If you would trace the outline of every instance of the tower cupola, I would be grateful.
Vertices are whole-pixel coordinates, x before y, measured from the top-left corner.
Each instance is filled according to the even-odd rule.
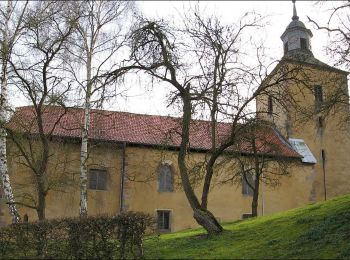
[[[295,0],[293,0],[293,13],[292,20],[280,38],[283,42],[284,54],[301,53],[312,55],[311,46],[311,39],[313,35],[311,31],[305,27],[304,23],[300,21],[297,12],[295,4]]]

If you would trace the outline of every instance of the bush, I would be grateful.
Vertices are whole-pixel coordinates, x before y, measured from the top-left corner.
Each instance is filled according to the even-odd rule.
[[[80,218],[71,218],[48,220],[38,222],[14,224],[4,228],[0,229],[0,258],[32,258],[36,257],[43,258],[87,259],[138,258],[143,258],[143,248],[142,241],[147,229],[152,228],[154,223],[152,218],[148,214],[128,212],[115,216],[103,216]]]

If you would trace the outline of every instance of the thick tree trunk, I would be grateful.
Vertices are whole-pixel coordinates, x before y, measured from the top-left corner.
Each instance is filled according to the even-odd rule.
[[[256,217],[258,214],[258,206],[259,190],[259,181],[255,181],[255,188],[253,193],[252,204],[252,217]]]
[[[12,222],[16,223],[20,222],[20,216],[17,210],[13,193],[8,172],[7,160],[6,141],[6,130],[4,129],[4,125],[7,120],[7,113],[8,105],[7,101],[8,97],[7,84],[7,60],[9,48],[8,37],[8,19],[5,23],[5,28],[3,36],[4,41],[1,47],[2,51],[3,50],[1,62],[2,61],[1,73],[0,77],[1,81],[1,94],[0,121],[0,175],[2,182],[3,192],[9,208],[9,211],[12,217]],[[12,2],[8,1],[7,14],[8,16],[11,12],[11,3]]]
[[[259,193],[260,179],[261,174],[260,165],[257,152],[255,141],[255,138],[253,141],[253,147],[255,159],[255,177],[253,190],[252,209],[252,217],[256,217],[257,215]]]
[[[223,230],[222,226],[219,223],[211,212],[205,209],[198,208],[194,208],[193,211],[194,211],[194,215],[193,215],[198,224],[205,228],[209,235],[213,235],[221,233]]]
[[[191,118],[191,103],[189,97],[189,92],[183,94],[182,98],[184,103],[183,108],[182,134],[180,150],[178,157],[178,163],[180,171],[180,174],[185,194],[187,198],[194,213],[194,217],[198,224],[202,226],[208,233],[209,235],[213,235],[221,233],[223,229],[214,216],[211,212],[206,209],[202,208],[195,194],[189,179],[186,163],[186,157],[188,149],[189,139],[189,129]]]
[[[45,220],[45,216],[46,200],[46,196],[45,192],[41,191],[39,191],[38,194],[38,200],[37,213],[39,221]]]

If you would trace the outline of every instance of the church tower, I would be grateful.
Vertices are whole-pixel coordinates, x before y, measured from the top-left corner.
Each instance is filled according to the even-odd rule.
[[[267,91],[256,99],[257,116],[274,124],[290,143],[303,157],[302,162],[309,167],[312,167],[313,177],[304,181],[312,181],[312,188],[309,192],[309,202],[324,200],[336,196],[350,193],[350,142],[348,93],[347,78],[348,72],[330,66],[314,57],[311,46],[312,33],[298,17],[295,2],[293,0],[293,13],[292,20],[286,28],[281,37],[284,54],[279,63],[267,78],[265,83],[270,82],[278,75],[284,74],[282,72],[294,70],[296,80],[286,80],[266,90]],[[287,99],[291,100],[290,105],[285,102]],[[279,101],[285,99],[283,106]]]
[[[311,39],[313,35],[311,31],[305,27],[304,23],[300,21],[296,10],[295,1],[293,1],[293,13],[292,20],[281,37],[282,43],[283,41],[284,53],[286,55],[292,55],[296,53],[313,56],[311,49]]]

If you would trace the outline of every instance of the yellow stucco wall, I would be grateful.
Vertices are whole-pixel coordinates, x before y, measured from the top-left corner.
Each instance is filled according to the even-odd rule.
[[[177,152],[152,150],[145,148],[139,148],[129,147],[127,150],[127,157],[128,165],[127,174],[132,176],[132,178],[138,182],[129,181],[127,187],[127,199],[128,209],[134,211],[143,211],[155,216],[157,210],[171,210],[171,230],[175,231],[198,226],[192,217],[192,211],[188,203],[184,193],[178,184],[173,192],[158,192],[157,179],[157,168],[162,161],[173,162],[176,178],[175,183],[179,183],[179,171],[177,167]],[[259,200],[259,215],[273,213],[304,205],[310,202],[310,194],[314,179],[314,171],[313,166],[299,163],[297,163],[290,169],[290,175],[282,177],[280,186],[273,188],[262,185]],[[251,213],[251,196],[242,195],[242,190],[239,184],[227,184],[223,185],[214,185],[210,191],[208,207],[221,222],[225,222],[234,220],[241,219],[243,213]],[[190,164],[194,162],[203,160],[204,154],[196,153],[192,153]],[[197,196],[201,194],[201,186],[200,183],[196,189]],[[144,183],[145,178],[150,181]]]
[[[80,146],[78,143],[62,142],[54,142],[50,144],[51,154],[49,168],[49,181],[53,183],[52,188],[47,195],[46,208],[46,218],[79,216],[79,176]],[[120,187],[121,149],[114,145],[105,145],[93,146],[89,155],[88,164],[88,169],[105,169],[108,175],[107,190],[88,190],[88,213],[93,215],[100,214],[115,214],[119,212],[120,201],[119,194]],[[35,199],[34,184],[31,170],[27,167],[23,166],[23,160],[16,156],[16,150],[11,142],[9,142],[9,162],[9,171],[14,194],[17,201],[29,203],[30,199],[25,193],[31,193]],[[37,216],[36,211],[27,207],[22,206],[18,206],[21,216],[25,214],[29,215],[29,220],[36,220]],[[0,217],[0,221],[10,223],[11,220],[4,199],[1,203],[2,210],[5,214]]]
[[[125,181],[124,200],[126,210],[147,212],[155,217],[157,210],[171,210],[171,230],[175,231],[198,226],[192,217],[192,211],[181,188],[179,172],[177,165],[177,151],[169,151],[147,148],[127,147],[125,152],[126,156],[126,165],[125,170],[127,177]],[[314,170],[312,166],[298,163],[291,168],[291,175],[282,178],[281,185],[275,188],[266,187],[262,184],[259,200],[259,215],[273,213],[310,203],[310,191],[312,190]],[[109,175],[107,191],[101,191],[89,190],[88,210],[91,215],[104,213],[115,214],[119,212],[120,200],[120,177],[122,157],[122,148],[115,146],[102,146],[93,148],[89,160],[90,169],[98,168],[107,169]],[[50,191],[47,200],[46,216],[49,218],[71,216],[77,216],[79,207],[79,144],[65,143],[67,144],[51,144],[58,153],[56,160],[62,161],[62,155],[68,155],[69,159],[66,172],[73,177],[72,187],[65,188],[64,192]],[[242,189],[240,184],[213,185],[210,193],[208,207],[221,222],[233,221],[241,218],[243,213],[251,213],[251,196],[242,195]],[[158,192],[157,170],[161,162],[171,163],[175,174],[175,188],[173,192]],[[21,194],[20,183],[27,178],[23,176],[29,176],[28,170],[18,163],[14,158],[9,161],[11,178],[16,198]],[[28,214],[31,221],[36,219],[36,211],[20,206],[21,215]],[[202,161],[205,155],[201,153],[192,153],[189,165]],[[197,196],[201,194],[201,187],[200,182],[196,189]],[[2,219],[10,223],[9,215],[5,214]],[[217,175],[212,183],[216,183]],[[2,208],[6,206],[2,202]]]
[[[326,187],[326,192],[327,198],[350,193],[350,162],[349,158],[350,150],[349,112],[347,79],[346,74],[332,70],[311,66],[303,65],[298,76],[301,82],[286,82],[282,83],[291,94],[299,107],[288,106],[288,111],[274,103],[274,115],[261,114],[265,119],[273,121],[283,134],[292,138],[303,139],[317,160],[315,167],[314,199],[318,201],[325,198],[324,184]],[[330,105],[331,109],[327,109],[327,112],[315,112],[315,97],[313,91],[314,85],[319,85],[323,87],[324,101],[325,104],[330,104],[330,101],[336,94],[339,101]],[[257,111],[267,111],[267,96],[262,96],[257,101]],[[326,155],[325,170],[324,174],[322,160],[322,150],[324,150]],[[324,119],[324,127],[318,127],[318,118],[322,116]],[[289,68],[299,66],[294,64],[289,64]],[[324,175],[326,180],[324,183]]]

